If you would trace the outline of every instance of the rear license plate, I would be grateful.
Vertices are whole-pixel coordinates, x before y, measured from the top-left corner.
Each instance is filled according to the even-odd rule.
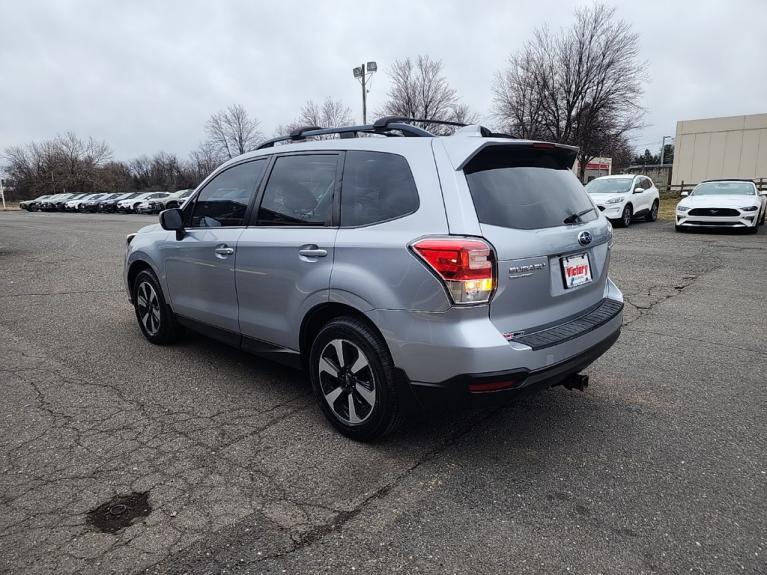
[[[588,283],[592,281],[592,277],[588,255],[584,253],[565,257],[561,257],[561,261],[564,278],[564,284],[566,289],[573,288]]]

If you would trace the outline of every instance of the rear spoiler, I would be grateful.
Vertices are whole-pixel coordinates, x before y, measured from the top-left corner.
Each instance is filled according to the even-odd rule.
[[[527,140],[515,140],[496,138],[485,138],[449,136],[435,139],[444,145],[447,154],[456,171],[462,170],[470,161],[480,153],[490,148],[503,146],[511,148],[548,149],[561,156],[564,163],[571,168],[575,161],[578,151],[578,147],[548,142]]]

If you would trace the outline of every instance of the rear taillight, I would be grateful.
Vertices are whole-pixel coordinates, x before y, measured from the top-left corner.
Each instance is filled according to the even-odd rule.
[[[472,238],[424,238],[411,245],[413,250],[437,275],[444,283],[454,304],[471,304],[488,302],[495,287],[495,268],[494,253],[490,245],[483,240]]]

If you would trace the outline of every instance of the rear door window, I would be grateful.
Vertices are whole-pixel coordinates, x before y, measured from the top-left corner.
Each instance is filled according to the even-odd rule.
[[[599,217],[581,183],[569,167],[573,164],[570,151],[559,149],[537,149],[508,146],[494,146],[481,152],[467,164],[464,171],[480,223],[516,229],[534,229],[561,226],[565,224],[565,220],[579,213],[581,222],[589,222]]]
[[[419,199],[416,185],[406,159],[399,155],[388,153],[364,151],[350,151],[346,153],[341,194],[341,226],[350,227],[367,225],[399,218],[414,212],[419,208]]]
[[[260,226],[327,226],[331,224],[334,193],[337,179],[338,161],[339,156],[335,154],[304,154],[278,157],[270,174],[256,218],[256,224]]]

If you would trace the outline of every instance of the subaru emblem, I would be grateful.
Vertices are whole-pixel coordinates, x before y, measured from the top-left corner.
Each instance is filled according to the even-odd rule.
[[[583,231],[579,233],[578,238],[579,243],[584,246],[590,244],[592,241],[592,236],[590,232],[586,231]]]

